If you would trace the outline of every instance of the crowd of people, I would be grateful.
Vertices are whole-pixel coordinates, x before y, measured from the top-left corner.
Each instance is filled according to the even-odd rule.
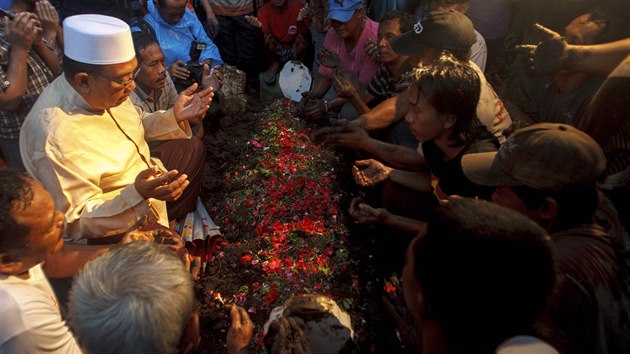
[[[548,10],[563,14],[554,21],[509,1],[453,0],[388,1],[336,0],[251,0],[55,1],[13,0],[0,14],[0,146],[5,167],[0,170],[0,353],[185,353],[200,345],[199,322],[189,261],[195,257],[184,246],[183,230],[194,224],[188,217],[200,211],[199,194],[206,155],[203,119],[212,112],[224,79],[221,66],[232,65],[245,72],[248,94],[255,100],[261,85],[274,85],[285,62],[301,60],[313,71],[314,83],[298,104],[298,115],[315,126],[314,142],[336,146],[354,162],[352,173],[363,197],[351,201],[348,213],[359,223],[380,226],[371,236],[402,245],[391,257],[405,260],[398,270],[417,350],[426,353],[630,353],[630,155],[630,29],[625,22],[630,10],[623,1],[585,2],[578,8]],[[296,297],[265,325],[265,345],[270,353],[314,353],[350,350],[353,332],[349,319],[330,298]],[[244,309],[230,305],[226,352],[247,353],[255,327]],[[56,278],[72,283],[67,308],[58,302]],[[519,45],[504,52],[510,29],[523,31]],[[327,330],[311,323],[314,313],[330,319]],[[496,68],[513,53],[516,57],[501,78]]]

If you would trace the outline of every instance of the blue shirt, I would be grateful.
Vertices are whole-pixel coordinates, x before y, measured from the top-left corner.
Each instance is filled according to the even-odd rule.
[[[177,24],[173,25],[166,22],[160,15],[152,0],[147,2],[149,12],[144,17],[145,21],[153,27],[159,44],[164,54],[167,67],[170,67],[177,59],[187,63],[190,59],[189,53],[190,47],[193,40],[204,43],[208,46],[200,55],[199,61],[202,62],[207,59],[211,60],[211,67],[223,64],[218,48],[207,35],[196,15],[186,8],[183,18]]]
[[[14,0],[0,0],[0,8],[8,10],[12,5],[13,1]]]

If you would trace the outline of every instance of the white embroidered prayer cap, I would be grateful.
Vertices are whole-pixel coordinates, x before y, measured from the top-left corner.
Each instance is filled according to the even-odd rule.
[[[64,41],[65,44],[64,53],[67,57],[78,62],[89,64],[104,65],[123,63],[135,58],[135,53],[130,28],[124,21],[113,17],[101,15],[90,14],[73,16],[66,18],[63,23]]]

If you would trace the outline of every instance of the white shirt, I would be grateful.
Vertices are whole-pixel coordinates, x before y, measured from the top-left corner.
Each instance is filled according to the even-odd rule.
[[[0,275],[0,317],[2,321],[0,328],[0,354],[9,353],[57,353],[64,354],[81,353],[79,346],[66,324],[61,317],[57,299],[48,282],[42,270],[41,265],[37,265],[29,270],[29,279],[24,279],[14,276]]]
[[[505,108],[503,103],[494,90],[490,83],[487,81],[483,72],[473,61],[469,61],[468,63],[477,73],[480,79],[480,96],[476,110],[477,117],[488,129],[491,133],[495,135],[501,144],[505,143],[506,138],[503,134],[503,131],[511,126],[512,121],[508,111]]]
[[[476,30],[474,30],[476,39],[472,46],[471,45],[471,50],[470,61],[474,61],[481,70],[481,71],[485,71],[485,68],[487,60],[487,48],[485,40],[481,34]]]

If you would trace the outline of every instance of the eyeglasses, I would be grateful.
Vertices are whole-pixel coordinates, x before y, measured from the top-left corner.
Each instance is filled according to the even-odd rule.
[[[123,88],[127,88],[135,79],[139,73],[141,69],[139,66],[132,74],[131,78],[125,81],[122,81],[118,79],[107,76],[97,72],[89,72],[91,73],[107,80],[115,83],[119,85]]]

